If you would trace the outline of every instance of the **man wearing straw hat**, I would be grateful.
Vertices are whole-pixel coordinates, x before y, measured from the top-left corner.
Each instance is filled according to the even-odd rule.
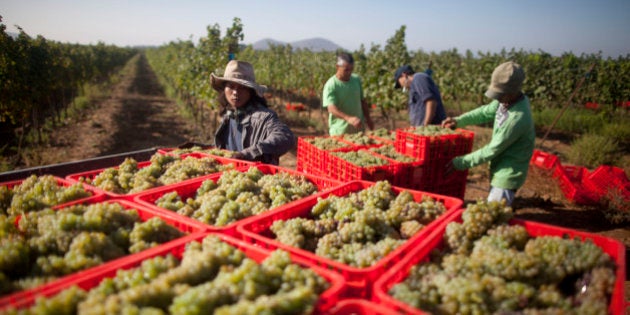
[[[253,66],[248,62],[232,60],[227,63],[223,78],[211,73],[211,84],[214,89],[219,92],[218,100],[222,108],[222,119],[215,135],[215,144],[218,148],[236,151],[232,157],[252,161],[259,161],[264,163],[278,165],[279,157],[295,147],[296,139],[289,127],[281,121],[275,112],[267,107],[267,102],[263,95],[266,87],[256,83]]]
[[[454,158],[448,165],[444,173],[448,174],[454,170],[464,170],[488,162],[490,163],[491,187],[487,201],[495,201],[506,200],[506,205],[511,205],[516,191],[524,184],[529,168],[529,162],[533,153],[535,141],[535,131],[528,97],[521,90],[525,75],[522,67],[513,61],[508,61],[496,67],[492,74],[491,83],[485,95],[494,100],[488,104],[454,118],[449,117],[442,122],[442,126],[452,128],[485,123],[494,121],[492,139],[487,145],[471,153]]]

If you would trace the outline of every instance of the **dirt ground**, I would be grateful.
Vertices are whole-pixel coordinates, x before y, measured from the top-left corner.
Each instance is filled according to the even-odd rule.
[[[173,147],[184,142],[195,139],[194,126],[179,115],[177,107],[174,101],[166,97],[163,90],[145,58],[141,56],[130,65],[132,68],[111,91],[111,96],[87,111],[83,118],[55,131],[51,137],[53,145],[46,150],[49,155],[58,157],[58,162],[65,162],[156,147]],[[627,258],[630,245],[630,227],[610,224],[602,215],[598,209],[574,205],[567,202],[555,181],[549,174],[533,166],[526,182],[517,193],[514,208],[519,218],[595,233],[616,239],[625,244]],[[468,203],[487,196],[489,185],[486,168],[478,167],[469,172],[464,202]],[[559,140],[546,141],[543,150],[550,152],[562,152],[568,146]],[[290,125],[296,136],[315,135],[319,134],[314,128],[301,125]],[[280,159],[281,166],[295,168],[296,160],[296,153],[294,149]],[[490,128],[475,127],[470,129],[475,132],[476,141],[483,141],[490,138]],[[630,273],[626,263],[626,279],[625,286],[626,300],[630,300]],[[386,120],[376,115],[375,120],[378,128],[388,125]],[[320,119],[319,111],[313,111],[310,117]],[[270,103],[283,103],[271,97]],[[405,126],[406,121],[402,120],[397,127]],[[278,112],[282,113],[278,105]]]

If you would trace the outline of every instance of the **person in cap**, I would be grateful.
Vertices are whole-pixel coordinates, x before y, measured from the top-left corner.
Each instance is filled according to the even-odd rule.
[[[517,189],[523,185],[526,179],[535,142],[535,131],[528,97],[522,91],[522,85],[525,78],[525,73],[520,65],[512,61],[508,61],[495,68],[492,74],[490,85],[485,94],[492,102],[454,118],[449,117],[442,122],[442,126],[452,128],[494,122],[492,137],[489,143],[474,152],[454,158],[447,166],[445,173],[447,175],[454,170],[464,170],[488,162],[490,163],[491,188],[488,197],[488,201],[500,201],[505,198],[507,205],[511,205]]]
[[[409,90],[408,111],[411,126],[439,125],[446,118],[446,114],[439,89],[428,72],[430,69],[423,73],[414,71],[410,65],[404,65],[397,69],[394,76],[395,88],[398,89],[402,87],[403,91]]]
[[[328,79],[324,86],[322,98],[323,107],[328,109],[329,115],[329,135],[337,135],[349,133],[354,133],[365,130],[366,125],[372,131],[374,126],[370,116],[368,103],[365,99],[360,78],[355,74],[353,74],[354,64],[354,60],[351,54],[345,53],[341,53],[337,56],[336,73]]]
[[[215,145],[219,148],[235,151],[233,157],[251,161],[259,161],[263,163],[279,165],[279,157],[296,146],[296,138],[288,126],[281,121],[275,112],[267,107],[267,102],[263,95],[267,87],[256,84],[253,66],[245,61],[232,60],[227,63],[223,78],[211,73],[211,84],[214,89],[219,92],[218,101],[222,109],[222,119],[215,135]]]

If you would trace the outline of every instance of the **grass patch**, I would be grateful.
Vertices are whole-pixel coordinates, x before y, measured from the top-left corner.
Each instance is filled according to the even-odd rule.
[[[609,121],[604,112],[597,113],[590,110],[578,109],[572,109],[570,108],[565,111],[559,119],[554,127],[554,131],[560,131],[570,133],[575,133],[580,134],[598,131]],[[552,108],[547,108],[532,112],[534,122],[537,129],[546,130],[551,126],[554,120],[561,111],[560,109]]]
[[[621,150],[617,141],[611,138],[605,136],[594,134],[585,134],[573,141],[571,145],[571,149],[567,156],[570,163],[572,164],[585,166],[589,168],[595,168],[601,165],[616,165],[619,161],[619,154]]]

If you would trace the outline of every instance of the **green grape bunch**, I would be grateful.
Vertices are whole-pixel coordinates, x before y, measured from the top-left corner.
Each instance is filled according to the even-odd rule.
[[[338,261],[350,266],[362,268],[372,266],[416,234],[446,211],[444,204],[425,195],[420,201],[415,201],[412,194],[405,189],[396,195],[390,183],[386,181],[380,181],[367,188],[341,196],[331,195],[325,198],[319,198],[306,217],[299,217],[275,221],[269,228],[276,240],[284,244],[310,251],[319,256]]]
[[[194,153],[210,154],[216,156],[228,158],[233,158],[234,151],[225,150],[214,147],[208,148],[204,148],[200,146],[193,146],[189,148],[178,148],[168,152],[172,155],[181,156],[179,155]]]
[[[348,147],[351,146],[333,137],[315,137],[311,138],[304,138],[304,141],[311,144],[319,149],[327,151],[337,149]]]
[[[381,141],[379,141],[369,137],[366,133],[362,132],[356,132],[358,133],[350,134],[343,134],[339,136],[340,138],[344,140],[352,143],[355,145],[363,146],[370,145],[381,144]]]
[[[137,193],[151,188],[180,182],[189,179],[205,175],[215,173],[235,168],[233,164],[222,164],[215,159],[208,157],[197,158],[193,157],[188,157],[182,158],[179,156],[158,154],[156,153],[150,159],[150,164],[140,168],[138,166],[138,162],[131,158],[127,158],[116,168],[108,168],[99,173],[90,181],[82,177],[81,181],[89,181],[92,185],[113,193],[122,194]]]
[[[391,159],[395,160],[399,162],[406,163],[416,162],[417,160],[413,157],[402,154],[396,151],[393,145],[386,145],[378,147],[372,148],[368,150],[384,156]]]
[[[392,141],[395,141],[396,136],[396,132],[390,132],[388,129],[384,128],[379,128],[374,130],[366,131],[366,135],[370,136],[374,136],[380,138]]]
[[[28,212],[37,211],[72,201],[92,196],[91,192],[85,190],[81,183],[76,183],[69,186],[64,186],[58,183],[54,176],[50,175],[45,175],[41,176],[31,175],[19,184],[11,188],[7,186],[0,186],[0,214],[17,216]]]
[[[412,129],[411,133],[424,136],[433,136],[448,135],[457,134],[457,131],[453,130],[449,128],[444,128],[438,125],[428,125],[426,126],[418,126]]]
[[[502,203],[480,201],[475,204],[470,204],[462,214],[462,223],[452,222],[448,224],[443,236],[446,247],[435,249],[429,260],[410,267],[407,277],[391,287],[388,293],[393,297],[409,305],[434,314],[606,314],[615,283],[615,264],[611,257],[589,240],[574,239],[552,236],[531,236],[524,226],[507,224],[513,210]]]
[[[388,160],[378,157],[369,153],[365,150],[358,150],[360,151],[338,152],[331,152],[331,154],[359,167],[364,167],[381,166],[391,164]]]
[[[226,226],[244,218],[262,213],[269,210],[308,196],[317,192],[317,186],[305,177],[301,175],[295,175],[285,172],[278,172],[274,174],[264,174],[258,167],[250,167],[245,173],[234,170],[225,171],[217,181],[209,180],[203,182],[193,196],[184,199],[175,192],[170,192],[163,195],[155,201],[156,206],[176,212],[204,223],[219,227]]]
[[[6,294],[38,286],[60,277],[102,264],[109,261],[182,237],[185,233],[166,223],[158,216],[142,222],[136,209],[126,209],[118,202],[105,202],[85,205],[81,204],[66,207],[55,211],[47,209],[22,215],[15,225],[4,224],[8,227],[0,241],[0,292]],[[7,222],[9,217],[0,214],[0,222]],[[16,222],[12,218],[10,222]]]
[[[39,298],[34,305],[26,309],[8,309],[7,314],[214,314],[309,314],[314,312],[319,298],[331,285],[325,279],[312,270],[293,263],[288,253],[278,249],[259,263],[246,256],[244,252],[214,236],[208,236],[200,241],[194,241],[187,244],[180,259],[171,253],[143,260],[137,267],[118,271],[114,277],[101,279],[100,283],[89,289],[83,289],[73,286],[47,298]]]

